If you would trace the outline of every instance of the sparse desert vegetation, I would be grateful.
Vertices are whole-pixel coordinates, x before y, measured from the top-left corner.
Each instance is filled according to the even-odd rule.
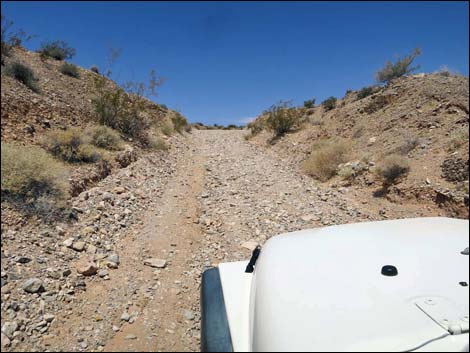
[[[68,191],[67,186],[67,170],[62,164],[53,158],[41,148],[36,146],[24,146],[1,142],[1,186],[2,192],[16,197],[37,199],[40,197],[50,197],[57,200],[63,200],[66,196]]]
[[[33,71],[27,66],[20,63],[14,62],[8,65],[6,69],[6,73],[20,82],[36,93],[40,92],[37,82],[38,80]]]
[[[80,76],[80,74],[78,68],[74,65],[73,64],[64,62],[60,67],[60,69],[59,69],[62,74],[75,78],[79,78]]]
[[[312,147],[310,156],[304,161],[303,166],[305,172],[310,175],[322,181],[326,181],[336,175],[339,165],[346,162],[350,158],[351,148],[351,143],[348,141],[340,139],[323,139],[325,140],[320,140],[314,143]]]

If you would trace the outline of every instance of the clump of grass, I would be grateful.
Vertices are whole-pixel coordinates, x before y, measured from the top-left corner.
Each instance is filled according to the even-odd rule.
[[[303,162],[303,168],[306,173],[322,181],[326,181],[336,175],[337,171],[339,165],[346,162],[350,155],[351,147],[351,143],[345,140],[339,139],[329,139],[320,141],[314,144],[311,155]]]
[[[155,150],[158,150],[165,151],[169,149],[169,147],[165,140],[160,137],[156,137],[158,138],[152,138],[151,141],[150,147]]]
[[[64,62],[60,67],[59,70],[62,74],[75,78],[79,78],[80,76],[78,68],[73,64]]]
[[[176,131],[181,134],[186,126],[188,126],[188,122],[185,117],[178,112],[175,112],[172,116],[171,118],[174,129]]]
[[[121,150],[122,148],[123,142],[117,131],[106,126],[100,125],[102,126],[93,126],[86,129],[85,133],[88,137],[91,144],[97,147],[102,148],[109,150]]]
[[[67,169],[59,162],[53,158],[45,151],[37,146],[22,146],[1,142],[1,190],[13,196],[36,199],[40,197],[48,197],[60,200],[65,199],[67,195]]]
[[[66,130],[59,130],[51,131],[46,137],[43,142],[44,147],[54,155],[64,161],[69,162],[87,162],[85,163],[96,162],[101,157],[95,147],[87,143],[85,134],[78,128],[70,128]]]
[[[396,154],[392,154],[385,157],[376,167],[375,171],[384,181],[384,185],[390,185],[396,183],[402,177],[409,173],[410,168],[408,160],[404,157]]]
[[[35,76],[33,71],[27,66],[17,62],[15,62],[7,66],[6,70],[6,74],[14,78],[18,81],[22,83],[33,91],[39,94],[39,89],[37,85],[38,80]]]
[[[452,133],[451,132],[450,139],[448,149],[450,151],[454,151],[456,150],[465,144],[469,144],[469,132],[468,128],[463,130],[456,131]]]
[[[173,134],[174,130],[172,124],[168,122],[164,122],[161,127],[161,131],[164,135],[169,136],[171,136]]]

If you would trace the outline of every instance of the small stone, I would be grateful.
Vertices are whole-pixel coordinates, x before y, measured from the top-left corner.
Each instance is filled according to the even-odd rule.
[[[73,248],[72,247],[74,241],[74,238],[70,238],[66,239],[62,244],[66,247],[69,248]]]
[[[99,272],[97,273],[99,277],[103,278],[109,275],[109,272],[106,270],[99,270],[101,271],[97,271]]]
[[[115,264],[118,265],[120,264],[120,259],[118,254],[112,254],[107,257],[107,261]]]
[[[32,278],[30,279],[29,279],[23,284],[22,288],[25,292],[30,293],[36,293],[43,290],[43,283],[40,279],[36,278]]]
[[[29,257],[25,256],[19,256],[18,258],[17,256],[16,262],[18,263],[25,264],[30,262],[33,260]]]
[[[13,339],[13,335],[18,329],[18,323],[13,321],[14,322],[5,322],[2,327],[1,330],[2,333],[11,339],[12,337]]]
[[[82,259],[76,263],[76,266],[77,272],[85,276],[89,276],[94,275],[96,274],[98,269],[97,265],[93,262],[89,261],[85,259]]]
[[[85,249],[86,243],[82,241],[76,241],[78,242],[74,242],[72,246],[73,249],[79,252],[83,251]]]
[[[152,258],[144,260],[144,265],[145,265],[156,268],[162,268],[166,267],[167,262],[163,259]]]
[[[126,312],[124,312],[121,316],[121,321],[125,321],[128,322],[131,318],[130,314]]]
[[[121,328],[115,325],[114,326],[113,324],[112,329],[114,332],[118,332],[120,329]]]
[[[133,334],[129,334],[125,336],[125,339],[128,340],[132,340],[137,339],[137,336]]]
[[[247,249],[251,251],[253,251],[259,244],[255,241],[247,241],[241,244],[242,247]]]
[[[185,309],[184,308],[182,312],[185,319],[190,320],[191,320],[191,321],[195,319],[195,315],[192,311]]]
[[[45,314],[43,317],[43,319],[47,322],[52,322],[54,320],[55,316],[56,315],[50,314]]]
[[[114,192],[117,194],[121,194],[125,192],[127,190],[124,187],[120,186],[114,188]]]

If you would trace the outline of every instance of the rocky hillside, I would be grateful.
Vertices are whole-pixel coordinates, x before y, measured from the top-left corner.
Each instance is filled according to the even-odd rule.
[[[94,79],[100,74],[90,70],[78,67],[79,78],[71,77],[60,72],[60,68],[64,61],[44,58],[38,53],[15,47],[11,49],[11,53],[5,60],[5,65],[2,66],[1,85],[1,135],[2,141],[37,142],[44,133],[52,129],[62,129],[72,126],[82,127],[93,122],[93,114],[92,99],[95,93]],[[5,74],[6,68],[12,62],[18,62],[31,68],[36,78],[40,93],[36,93],[14,78]],[[158,121],[163,119],[170,112],[167,108],[148,101],[147,109],[152,118]],[[108,85],[117,86],[114,82],[108,81]]]
[[[273,133],[266,127],[251,140],[282,156],[296,168],[301,168],[315,150],[315,143],[340,137],[349,147],[347,159],[337,167],[335,175],[325,183],[333,187],[351,186],[359,191],[364,202],[384,210],[388,208],[392,217],[394,204],[407,205],[416,204],[436,211],[443,210],[446,215],[468,217],[469,87],[469,78],[445,73],[418,74],[394,80],[387,86],[373,88],[368,96],[358,99],[358,92],[349,91],[344,98],[338,100],[334,109],[326,111],[322,104],[310,109],[302,108],[298,110],[305,122],[298,129],[273,140]],[[388,189],[386,195],[381,195],[382,181],[374,172],[375,166],[391,154],[397,155],[409,164],[409,173]],[[267,116],[262,115],[253,123],[264,126]]]

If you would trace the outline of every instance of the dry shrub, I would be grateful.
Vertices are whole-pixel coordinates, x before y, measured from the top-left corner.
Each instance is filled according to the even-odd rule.
[[[396,153],[403,155],[406,155],[413,150],[418,146],[420,142],[419,138],[413,136],[409,136],[404,139],[404,140],[402,144],[396,148]]]
[[[118,132],[106,126],[93,126],[86,129],[85,133],[89,139],[91,144],[97,147],[102,148],[109,150],[121,150],[122,148],[123,142]]]
[[[67,193],[67,169],[59,162],[46,153],[47,152],[37,146],[22,146],[1,142],[1,190],[11,195],[16,196],[37,199],[41,197],[45,197],[60,200],[66,199]]]
[[[158,138],[152,138],[151,144],[150,146],[152,149],[165,151],[169,149],[169,147],[165,140],[160,137],[156,137]]]
[[[338,166],[347,161],[350,155],[351,147],[351,143],[342,139],[329,139],[320,141],[314,144],[311,155],[303,162],[303,168],[306,173],[322,181],[326,181],[335,175],[336,175]]]
[[[387,156],[377,165],[376,172],[384,181],[384,184],[390,185],[398,182],[399,178],[404,176],[409,173],[410,168],[408,160],[404,157],[396,154],[392,154]]]
[[[49,132],[43,142],[43,146],[55,156],[67,162],[96,162],[101,157],[95,147],[87,143],[85,134],[79,128],[70,128],[66,130],[57,130]]]
[[[161,131],[164,135],[169,136],[171,136],[172,135],[174,131],[173,126],[170,122],[164,122],[161,127]]]

